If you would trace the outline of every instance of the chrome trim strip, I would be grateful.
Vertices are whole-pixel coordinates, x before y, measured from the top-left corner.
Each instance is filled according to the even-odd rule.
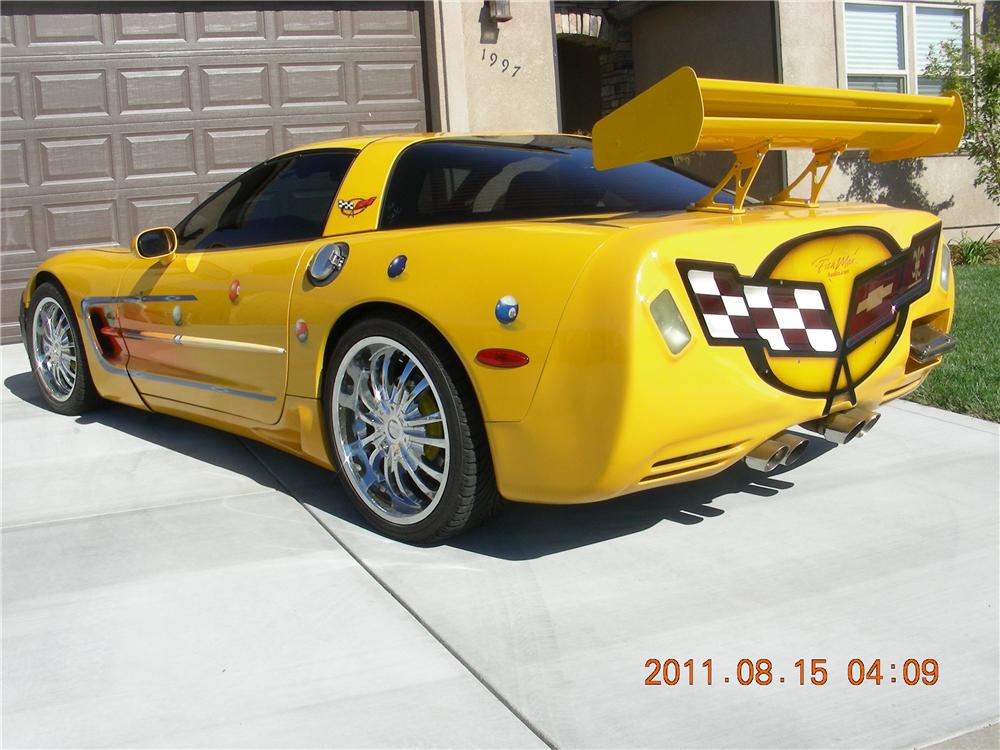
[[[136,330],[132,329],[122,329],[122,333],[126,338],[138,340],[153,340],[163,342],[167,342],[190,347],[243,352],[282,355],[286,353],[285,348],[247,342],[201,337],[184,334],[175,334]]]
[[[122,298],[123,301],[138,301],[140,304],[148,302],[167,302],[190,301],[197,301],[197,297],[193,295],[145,295],[137,298]]]
[[[98,353],[96,359],[105,370],[113,374],[194,388],[261,401],[274,402],[277,398],[272,396],[168,376],[139,371],[131,371],[113,366],[102,356],[101,349],[96,340],[92,325],[88,315],[90,308],[98,305],[117,304],[125,302],[142,304],[146,302],[162,302],[197,301],[194,295],[163,295],[161,296],[122,296],[85,298],[81,300],[81,321],[93,348]],[[122,330],[123,337],[131,337],[134,332]],[[176,337],[166,334],[172,340]]]
[[[276,397],[272,396],[195,381],[140,371],[129,370],[128,374],[134,378],[137,378],[199,389],[261,401],[270,402],[277,401]]]

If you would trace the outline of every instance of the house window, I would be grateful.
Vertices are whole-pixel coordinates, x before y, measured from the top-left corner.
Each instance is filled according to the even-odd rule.
[[[967,46],[971,27],[971,7],[966,6],[879,2],[846,2],[844,6],[844,38],[847,88],[858,90],[900,93],[940,94],[941,80],[920,75],[927,66],[929,51],[943,42],[956,42]]]
[[[937,50],[940,44],[946,42],[956,43],[965,47],[969,38],[969,10],[963,8],[918,6],[915,10],[915,49],[917,84],[917,93],[933,95],[941,94],[942,80],[919,75],[928,65],[929,50],[933,49]]]

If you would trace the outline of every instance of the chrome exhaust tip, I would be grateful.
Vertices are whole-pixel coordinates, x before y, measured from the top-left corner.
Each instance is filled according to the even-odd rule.
[[[790,450],[788,446],[774,439],[769,439],[752,450],[744,459],[747,466],[752,469],[763,472],[770,472],[783,462]]]
[[[829,441],[839,444],[845,444],[863,435],[875,426],[880,418],[878,413],[855,408],[844,412],[831,415],[823,419],[802,424],[806,428],[817,432]]]
[[[870,432],[878,422],[881,417],[880,413],[873,412],[868,415],[860,435],[863,436]]]
[[[772,438],[772,440],[788,447],[788,451],[782,459],[781,464],[785,466],[791,466],[797,463],[803,456],[809,444],[809,439],[800,435],[786,431]]]
[[[865,420],[854,416],[850,416],[850,411],[839,414],[833,415],[821,421],[820,426],[823,437],[837,444],[846,444],[860,435],[864,427]]]

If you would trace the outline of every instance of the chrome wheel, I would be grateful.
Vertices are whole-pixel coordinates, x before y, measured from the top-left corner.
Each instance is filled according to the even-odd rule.
[[[334,382],[331,420],[335,445],[342,468],[354,489],[374,512],[393,524],[414,524],[426,518],[440,502],[445,489],[449,467],[448,426],[438,393],[427,372],[411,351],[396,341],[382,336],[369,336],[356,342],[339,362]]]
[[[69,317],[58,302],[50,297],[46,297],[36,306],[32,320],[31,334],[35,368],[40,382],[50,397],[59,402],[66,402],[72,394],[77,381],[78,365],[78,354]]]

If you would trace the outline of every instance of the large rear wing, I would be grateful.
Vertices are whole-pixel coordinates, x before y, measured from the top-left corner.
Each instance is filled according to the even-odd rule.
[[[935,96],[893,94],[699,78],[690,67],[681,68],[600,120],[593,129],[594,162],[600,170],[697,151],[732,151],[736,157],[734,165],[721,184],[693,208],[742,212],[742,202],[764,155],[771,149],[808,148],[814,152],[813,161],[787,189],[773,198],[772,202],[815,205],[821,187],[838,155],[846,149],[866,149],[875,162],[953,152],[958,147],[964,131],[964,109],[958,93]],[[714,198],[732,180],[736,179],[736,205],[717,204]],[[792,199],[789,192],[807,176],[812,176],[810,200]]]

